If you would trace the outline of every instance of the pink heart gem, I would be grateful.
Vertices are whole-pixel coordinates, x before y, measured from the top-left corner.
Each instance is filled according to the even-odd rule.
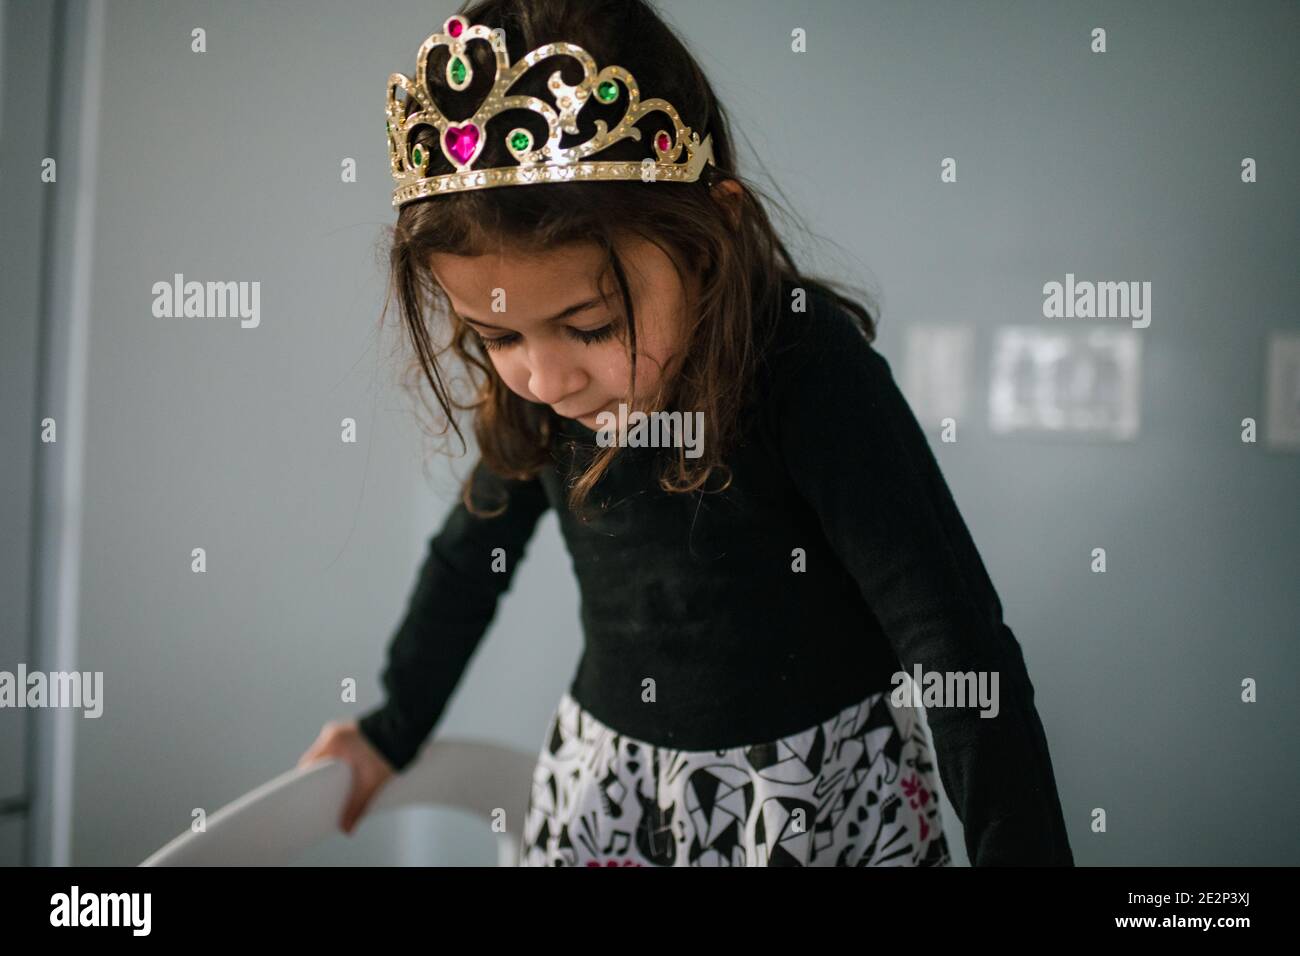
[[[451,127],[446,131],[445,138],[448,151],[462,164],[467,163],[474,153],[479,140],[479,128],[472,123],[459,127]]]

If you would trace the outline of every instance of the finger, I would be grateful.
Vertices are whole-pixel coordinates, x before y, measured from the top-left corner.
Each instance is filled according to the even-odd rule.
[[[328,756],[328,751],[327,747],[318,742],[312,745],[300,758],[298,762],[298,767],[302,767]]]
[[[318,759],[326,753],[331,743],[331,735],[327,724],[299,759],[298,766],[302,766],[307,763]]]
[[[345,833],[349,834],[353,831],[360,816],[360,808],[356,800],[351,800],[345,809],[340,824],[342,829]]]
[[[306,766],[330,759],[345,759],[333,746],[317,747],[307,755],[300,761],[299,766]]]
[[[368,790],[356,780],[356,776],[354,771],[354,783],[344,810],[342,823],[346,833],[350,832],[357,824],[363,813],[368,800]]]

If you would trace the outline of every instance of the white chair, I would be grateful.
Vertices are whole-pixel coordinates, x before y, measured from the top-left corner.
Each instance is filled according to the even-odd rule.
[[[207,818],[205,832],[185,831],[142,862],[139,866],[280,866],[292,864],[307,849],[340,830],[338,824],[350,787],[351,767],[340,759],[326,759],[286,772],[220,808]],[[529,796],[536,756],[495,744],[460,739],[434,740],[428,743],[406,770],[389,780],[372,801],[358,826],[378,812],[412,806],[438,806],[465,809],[489,821],[497,808],[505,810],[506,832],[498,834],[498,866],[512,866],[517,862],[520,833]]]

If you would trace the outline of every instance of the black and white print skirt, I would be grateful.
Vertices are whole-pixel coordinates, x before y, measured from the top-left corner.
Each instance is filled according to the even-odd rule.
[[[806,730],[770,742],[718,750],[690,751],[654,746],[621,733],[595,719],[565,691],[549,722],[533,778],[518,862],[521,866],[940,866],[952,863],[942,827],[933,763],[917,709],[893,707],[885,690]]]

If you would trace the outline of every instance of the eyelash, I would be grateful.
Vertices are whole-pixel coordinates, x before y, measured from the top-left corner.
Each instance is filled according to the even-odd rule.
[[[611,338],[615,331],[615,323],[611,322],[605,326],[594,330],[582,330],[565,327],[574,339],[586,345],[594,344]],[[517,334],[488,338],[480,334],[478,337],[485,350],[494,351],[511,346],[519,339]]]

